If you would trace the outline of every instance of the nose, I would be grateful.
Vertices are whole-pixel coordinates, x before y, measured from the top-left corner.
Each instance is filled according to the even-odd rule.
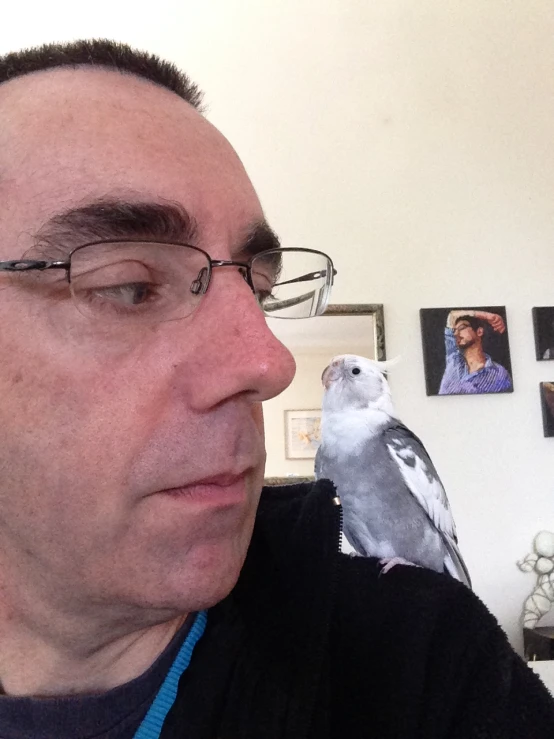
[[[213,407],[235,396],[242,395],[255,402],[265,401],[279,394],[292,382],[296,367],[292,354],[275,336],[268,327],[263,313],[252,291],[238,270],[230,269],[214,271],[210,286],[201,304],[191,318],[188,337],[194,347],[194,351],[187,351],[187,371],[191,395],[191,402],[198,410]]]

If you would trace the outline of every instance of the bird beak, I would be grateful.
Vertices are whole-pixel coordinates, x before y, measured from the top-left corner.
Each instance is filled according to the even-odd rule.
[[[322,374],[321,381],[326,390],[329,389],[330,385],[339,377],[340,373],[340,361],[334,360],[330,365],[326,367]]]

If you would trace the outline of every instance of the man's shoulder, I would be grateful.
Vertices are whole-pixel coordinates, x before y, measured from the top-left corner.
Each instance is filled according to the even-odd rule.
[[[487,362],[485,376],[491,379],[494,383],[494,388],[496,392],[500,392],[513,389],[513,386],[511,376],[507,369],[501,364],[489,358]]]
[[[511,655],[506,638],[494,617],[482,602],[470,589],[450,576],[422,568],[398,565],[384,575],[378,560],[354,556],[342,555],[339,563],[337,592],[333,610],[334,640],[338,652],[348,656],[351,670],[355,671],[370,663],[387,662],[387,655],[405,669],[419,670],[424,665],[433,666],[429,675],[442,669],[440,662],[446,658],[453,663],[477,664],[481,655],[486,654],[491,645],[500,646],[498,654],[509,661]]]
[[[284,552],[295,578],[300,576],[302,569],[309,578],[323,577],[334,594],[334,608],[343,627],[355,632],[368,626],[368,612],[381,634],[387,623],[394,623],[401,629],[409,627],[412,634],[427,638],[444,630],[446,639],[450,628],[460,637],[475,640],[477,635],[498,628],[497,622],[484,605],[468,587],[448,576],[423,568],[398,565],[384,575],[378,559],[344,554],[339,552],[340,516],[334,486],[328,481],[322,480],[313,484],[308,483],[264,490],[257,525],[263,532],[264,540],[271,539],[275,541],[274,551]]]
[[[377,559],[342,554],[339,549],[341,512],[332,482],[324,481],[264,490],[249,551],[238,585],[226,601],[213,609],[212,635],[220,628],[220,641],[213,645],[214,660],[206,669],[206,679],[211,685],[213,664],[221,664],[221,645],[235,644],[238,656],[231,669],[236,683],[247,687],[260,705],[260,689],[266,689],[264,716],[286,708],[287,716],[300,716],[315,727],[311,736],[328,735],[328,721],[340,727],[343,736],[366,736],[369,725],[376,737],[448,737],[455,725],[459,730],[455,737],[478,736],[488,737],[551,736],[546,732],[530,734],[526,727],[545,726],[550,732],[552,710],[539,683],[526,674],[492,615],[468,588],[446,575],[419,568],[398,565],[384,575]],[[513,732],[503,731],[507,709],[511,721],[519,722]],[[300,736],[296,726],[286,736]],[[318,734],[317,721],[324,729]]]
[[[329,479],[317,481],[264,488],[260,499],[248,560],[262,560],[267,563],[268,558],[285,566],[291,566],[296,569],[295,562],[305,562],[313,558],[318,558],[322,568],[326,570],[339,547],[340,523],[341,516],[335,487]]]
[[[491,365],[490,363],[491,368],[493,368],[497,374],[503,378],[505,377],[509,378],[510,376],[508,370],[501,364],[493,360],[491,360]]]
[[[471,589],[449,575],[440,573],[424,568],[406,565],[397,565],[384,575],[379,559],[348,555],[340,555],[339,566],[340,598],[372,597],[379,600],[382,609],[390,615],[402,612],[407,608],[412,609],[417,608],[421,609],[421,615],[431,616],[435,622],[442,616],[450,617],[454,611],[461,609],[466,619],[470,615],[473,621],[483,622],[486,629],[496,625],[495,619]]]

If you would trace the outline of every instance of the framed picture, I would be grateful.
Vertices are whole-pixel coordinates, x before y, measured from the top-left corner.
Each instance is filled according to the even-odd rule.
[[[540,382],[540,389],[543,420],[544,437],[550,437],[554,436],[554,382]]]
[[[513,391],[513,385],[507,323],[505,307],[485,307],[433,308],[420,310],[425,376],[427,395],[452,395],[508,393]]]
[[[315,457],[321,439],[320,434],[321,414],[321,410],[315,409],[313,410],[285,410],[285,445],[286,451],[285,455],[287,459],[310,459]]]
[[[532,310],[534,330],[536,357],[537,360],[554,360],[554,307],[534,307]]]

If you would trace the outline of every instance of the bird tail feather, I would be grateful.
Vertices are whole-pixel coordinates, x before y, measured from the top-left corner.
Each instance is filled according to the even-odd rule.
[[[459,580],[471,589],[472,587],[470,575],[460,552],[455,542],[448,537],[443,536],[443,539],[446,545],[447,551],[444,564],[447,571],[452,577]]]

